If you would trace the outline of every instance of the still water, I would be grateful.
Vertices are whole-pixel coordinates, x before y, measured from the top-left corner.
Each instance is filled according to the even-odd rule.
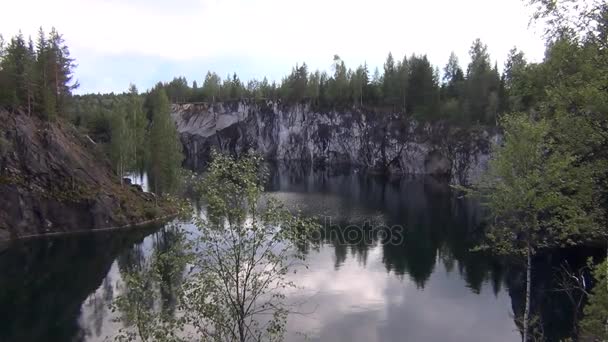
[[[308,269],[289,276],[300,288],[289,296],[290,301],[301,303],[298,314],[289,317],[287,341],[408,341],[517,341],[521,339],[513,317],[513,310],[521,310],[523,298],[522,273],[489,256],[470,252],[479,233],[479,207],[453,194],[447,185],[432,179],[403,179],[393,180],[363,176],[354,171],[335,172],[277,168],[273,170],[268,186],[270,192],[289,206],[320,218],[324,224],[319,250],[309,250]],[[112,233],[100,233],[22,242],[0,249],[0,341],[108,341],[121,326],[108,306],[121,290],[121,273],[163,244],[166,232],[160,227]],[[568,333],[569,315],[567,305],[552,297],[546,305],[552,272],[540,273],[537,277],[536,305],[545,313],[546,330],[558,336]],[[386,227],[400,234],[398,243],[389,243],[379,234],[342,234],[355,225],[359,227]]]

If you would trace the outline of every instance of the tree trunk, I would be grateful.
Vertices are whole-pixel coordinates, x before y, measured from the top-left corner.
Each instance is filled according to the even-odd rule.
[[[58,111],[59,111],[59,85],[58,72],[58,68],[56,64],[55,65],[55,97],[56,99],[55,104]]]
[[[530,309],[530,303],[531,281],[531,254],[530,247],[528,244],[526,255],[527,254],[526,278],[526,287],[525,308],[523,322],[523,342],[528,342],[528,329]]]
[[[121,187],[123,184],[123,176],[124,172],[123,165],[123,161],[122,156],[121,156],[119,164],[119,174]]]
[[[246,342],[245,329],[244,323],[240,318],[238,323],[239,327],[239,336],[240,342]]]
[[[31,102],[32,102],[30,86],[28,85],[27,93],[28,107],[28,116],[31,116],[32,109],[30,108],[32,107]]]

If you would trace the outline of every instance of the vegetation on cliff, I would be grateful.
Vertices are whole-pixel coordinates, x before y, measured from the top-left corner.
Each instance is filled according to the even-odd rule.
[[[514,86],[521,91],[520,96],[513,99],[515,108],[521,111],[504,117],[502,126],[505,132],[503,146],[495,146],[493,159],[485,178],[479,182],[477,190],[490,210],[491,223],[487,230],[487,247],[493,251],[516,256],[526,269],[526,298],[521,327],[524,342],[532,339],[530,294],[532,285],[532,257],[542,249],[569,246],[591,241],[606,242],[607,234],[608,185],[608,93],[605,88],[608,83],[608,4],[594,1],[590,6],[581,6],[575,1],[558,1],[532,0],[539,8],[536,17],[545,19],[549,25],[546,59],[543,63],[529,67],[511,66],[516,73]],[[595,273],[598,280],[585,313],[583,327],[585,333],[598,339],[605,335],[608,313],[604,310],[606,285],[601,272],[607,272],[604,262]],[[576,290],[586,296],[590,287],[582,276],[572,276],[577,284]],[[516,106],[532,104],[526,112]],[[598,328],[598,322],[603,322],[604,330]],[[579,331],[575,325],[572,331]]]
[[[3,208],[9,208],[0,219],[0,226],[19,227],[17,220],[27,225],[10,232],[19,235],[32,222],[38,233],[61,224],[72,226],[86,218],[81,213],[92,213],[93,226],[129,221],[128,215],[139,216],[137,208],[130,207],[130,199],[148,197],[116,183],[129,171],[149,170],[157,193],[175,190],[181,158],[175,128],[169,117],[169,102],[241,100],[245,98],[270,99],[286,103],[310,101],[319,108],[357,107],[393,113],[426,121],[446,120],[468,126],[477,124],[500,125],[504,132],[504,144],[496,146],[492,165],[477,189],[491,209],[487,245],[491,250],[515,256],[526,269],[526,299],[522,321],[522,335],[526,342],[530,339],[532,271],[532,257],[542,249],[572,245],[606,238],[608,192],[608,4],[591,1],[588,6],[579,6],[577,1],[531,0],[538,8],[536,16],[548,23],[546,56],[542,63],[528,63],[523,53],[513,48],[500,75],[481,40],[474,40],[470,50],[471,61],[465,71],[452,53],[441,76],[425,55],[414,55],[397,60],[389,53],[382,71],[370,72],[365,64],[349,70],[337,54],[333,60],[332,73],[310,72],[305,63],[296,66],[280,83],[251,80],[245,83],[234,73],[223,80],[215,73],[208,72],[201,88],[182,77],[158,85],[142,97],[133,86],[127,94],[89,95],[74,98],[76,104],[70,109],[73,61],[60,35],[54,30],[47,36],[41,31],[36,44],[18,35],[7,44],[0,40],[0,105],[11,110],[2,113],[1,122],[12,122],[0,137],[0,191]],[[228,171],[243,171],[226,158],[210,170],[237,187],[228,192],[217,183],[207,184],[209,199],[219,201],[224,212],[228,211],[224,197],[243,193],[257,195],[255,181],[236,182]],[[104,171],[92,159],[96,154],[77,145],[65,123],[57,117],[65,117],[104,146],[119,177]],[[601,337],[600,322],[606,322],[605,297],[597,285],[589,299],[582,327],[585,333]],[[244,320],[243,312],[226,310],[218,299],[212,303],[202,302],[204,311],[223,324],[235,317]],[[245,227],[239,223],[225,227],[210,221],[201,226],[206,238],[226,232],[241,233]],[[225,274],[220,274],[215,279],[198,279],[214,293],[217,279],[225,281]],[[597,271],[597,283],[603,287],[606,279]],[[30,208],[21,204],[22,196],[29,196]],[[59,211],[72,213],[61,216],[52,214]],[[82,139],[80,145],[94,144]],[[231,312],[230,317],[217,314]],[[580,290],[589,293],[586,285]]]
[[[139,187],[122,184],[127,173],[147,168],[156,185],[154,190],[160,194],[176,191],[181,159],[181,147],[169,114],[169,104],[163,89],[153,94],[155,100],[146,108],[153,113],[148,118],[144,112],[144,103],[134,87],[113,109],[112,114],[105,122],[109,133],[105,139],[93,140],[74,127],[68,119],[72,106],[72,90],[79,85],[73,81],[74,62],[60,34],[54,28],[48,36],[40,29],[36,45],[30,38],[27,44],[21,34],[13,37],[7,45],[0,38],[0,122],[0,188],[0,239],[64,231],[106,228],[133,224],[164,216],[174,211],[165,198],[160,200],[155,195],[143,193]],[[112,168],[106,161],[110,159]]]
[[[172,212],[171,206],[163,199],[158,200],[153,194],[143,192],[140,187],[120,183],[99,146],[62,120],[51,122],[27,114],[21,111],[9,112],[0,109],[0,134],[3,146],[0,156],[0,239],[79,230],[108,228],[134,224],[168,215]]]

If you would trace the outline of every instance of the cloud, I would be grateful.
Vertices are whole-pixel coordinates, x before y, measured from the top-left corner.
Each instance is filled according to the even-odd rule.
[[[332,260],[333,248],[324,244],[318,254],[310,254],[309,269],[290,275],[290,279],[303,288],[288,298],[297,303],[304,303],[299,309],[305,315],[291,315],[288,324],[288,341],[304,341],[296,333],[306,333],[314,341],[418,341],[476,341],[512,341],[518,338],[515,324],[510,316],[511,302],[507,292],[502,289],[496,297],[490,289],[487,283],[479,295],[469,290],[461,277],[450,276],[443,265],[437,264],[437,271],[432,274],[424,289],[419,289],[409,277],[399,277],[386,271],[382,262],[382,246],[372,247],[369,252],[367,265],[363,266],[354,257],[350,257],[337,269],[327,260]]]
[[[478,37],[489,45],[491,55],[501,66],[509,49],[515,44],[525,51],[532,60],[541,60],[544,48],[541,37],[528,27],[529,11],[520,0],[464,0],[460,1],[438,0],[417,1],[409,0],[377,0],[373,2],[357,0],[310,0],[305,2],[290,0],[184,0],[180,1],[108,0],[23,0],[7,3],[0,18],[0,33],[11,35],[22,29],[24,33],[34,35],[40,25],[47,29],[54,25],[64,36],[80,66],[77,75],[85,91],[112,90],[123,90],[124,73],[131,73],[131,81],[147,88],[154,83],[146,77],[148,68],[158,69],[162,79],[172,78],[170,71],[184,69],[189,79],[201,79],[208,65],[222,68],[220,74],[233,71],[259,77],[260,71],[270,74],[272,79],[279,79],[297,62],[305,61],[314,69],[330,69],[332,55],[338,54],[351,66],[367,61],[372,67],[381,66],[389,50],[400,59],[405,53],[427,53],[434,64],[441,66],[446,62],[450,52],[455,51],[465,66],[470,43]],[[89,70],[103,68],[105,80],[90,81]],[[192,64],[201,69],[196,71],[181,67]],[[141,68],[125,67],[140,63],[145,65]],[[247,71],[241,65],[257,69]],[[232,61],[231,65],[221,61]]]

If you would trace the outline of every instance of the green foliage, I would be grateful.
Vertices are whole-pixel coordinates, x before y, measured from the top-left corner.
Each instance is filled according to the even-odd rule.
[[[606,52],[608,7],[605,3],[593,1],[585,4],[570,0],[551,1],[531,0],[537,7],[535,18],[546,18],[548,38],[545,60],[539,64],[528,64],[522,53],[513,49],[508,57],[499,92],[508,110],[524,110],[530,113],[509,115],[504,119],[505,139],[503,146],[497,147],[487,175],[480,184],[482,196],[492,212],[493,220],[488,232],[488,247],[498,252],[527,256],[527,292],[524,319],[524,338],[528,334],[531,255],[546,247],[557,247],[606,238],[606,205],[608,201],[608,156],[605,151],[608,144],[608,94],[605,89],[608,82],[608,56]],[[598,281],[589,304],[585,309],[586,319],[581,325],[586,335],[596,338],[606,337],[605,262],[596,273]],[[483,56],[483,49],[477,48],[472,55]]]
[[[608,340],[608,259],[594,267],[594,272],[595,284],[588,298],[588,303],[584,309],[584,319],[580,322],[583,337],[599,341]]]
[[[439,116],[439,94],[438,77],[426,56],[419,57],[414,55],[409,60],[409,75],[408,81],[412,86],[408,92],[406,98],[407,107],[407,112],[420,119],[428,118],[429,119],[437,119]]]
[[[127,94],[125,104],[126,114],[126,118],[125,118],[129,132],[128,136],[130,144],[129,145],[130,150],[128,154],[131,159],[130,170],[133,171],[143,170],[146,161],[148,157],[148,151],[146,147],[146,131],[148,124],[143,108],[143,100],[141,96],[139,96],[138,91],[135,85],[131,85]]]
[[[164,86],[167,95],[170,100],[175,103],[186,102],[191,96],[192,90],[189,88],[188,83],[185,77],[176,77],[170,82]]]
[[[240,80],[236,74],[229,75],[223,80],[215,73],[207,72],[202,87],[189,87],[185,77],[178,77],[167,83],[160,83],[155,86],[164,88],[172,102],[193,101],[213,102],[249,99],[262,100],[279,100],[285,103],[298,103],[306,100],[320,110],[355,107],[378,109],[385,112],[390,111],[425,121],[447,120],[464,125],[475,123],[495,125],[497,116],[507,107],[497,68],[492,68],[486,46],[477,39],[471,51],[475,59],[469,67],[469,72],[466,78],[455,56],[452,52],[443,78],[444,84],[440,86],[440,72],[431,64],[426,55],[412,55],[396,61],[390,52],[383,66],[383,74],[378,70],[371,74],[366,62],[351,70],[338,55],[334,55],[330,74],[318,70],[310,72],[306,63],[293,67],[290,74],[282,78],[281,84],[270,83],[266,77],[261,82],[253,79],[245,83]]]
[[[153,185],[154,192],[158,194],[166,193],[170,193],[176,190],[179,184],[179,172],[183,158],[182,150],[182,146],[178,136],[176,127],[170,116],[170,103],[163,88],[156,88],[149,95],[149,102],[152,113],[151,127],[149,134],[149,156],[150,160],[148,173]]]
[[[111,308],[113,312],[120,313],[116,320],[122,323],[124,327],[119,330],[114,338],[115,341],[131,341],[140,340],[145,342],[149,341],[174,342],[185,340],[178,334],[183,328],[185,323],[184,317],[176,317],[176,309],[180,308],[183,293],[181,289],[186,266],[192,261],[192,254],[188,253],[190,244],[175,226],[171,226],[156,234],[154,253],[148,259],[140,258],[135,258],[133,266],[122,264],[119,258],[122,279],[121,294],[113,301]]]
[[[441,114],[443,118],[459,123],[466,123],[468,118],[464,115],[463,106],[465,90],[465,81],[464,74],[459,64],[458,59],[452,51],[447,64],[444,69],[443,80],[443,84],[441,88],[441,97],[442,101],[441,106]]]
[[[551,123],[547,119],[535,120],[524,114],[512,114],[504,117],[502,124],[504,131],[504,143],[500,146],[495,146],[488,170],[478,184],[476,192],[490,210],[491,215],[490,224],[486,231],[487,243],[479,247],[490,249],[496,253],[525,257],[526,279],[526,296],[523,320],[523,335],[526,342],[530,333],[530,305],[532,256],[540,250],[547,248],[570,246],[601,237],[606,233],[598,222],[602,212],[597,205],[595,195],[594,169],[578,162],[576,156],[569,151],[564,149],[553,139]]]
[[[107,152],[116,173],[121,180],[128,173],[133,172],[137,173],[147,170],[153,186],[153,191],[158,194],[171,193],[177,190],[179,185],[182,156],[182,147],[174,124],[170,116],[170,105],[162,87],[153,90],[144,97],[139,95],[136,87],[131,85],[128,91],[121,94],[75,96],[70,114],[73,123],[96,142],[101,144]]]
[[[111,138],[109,146],[109,155],[115,171],[122,181],[122,178],[126,172],[130,168],[128,164],[133,161],[129,153],[133,150],[130,147],[130,137],[125,119],[126,115],[122,106],[112,113],[110,124]]]
[[[503,146],[496,146],[487,173],[478,184],[479,193],[491,211],[493,223],[488,231],[489,246],[496,252],[509,254],[524,255],[529,252],[535,253],[538,249],[576,244],[586,239],[599,236],[601,232],[595,220],[598,214],[594,200],[594,185],[590,169],[578,164],[574,156],[563,151],[558,152],[554,142],[550,136],[550,123],[545,120],[534,120],[525,115],[507,115],[502,122],[505,133]]]
[[[304,219],[293,215],[272,197],[263,197],[263,187],[266,176],[259,157],[245,156],[238,160],[215,153],[207,175],[199,187],[207,204],[207,215],[196,220],[196,224],[199,229],[199,252],[197,258],[200,271],[186,284],[188,316],[201,335],[212,341],[235,341],[282,340],[287,316],[291,310],[283,301],[286,289],[296,286],[285,278],[295,265],[303,261],[304,255],[296,246],[306,241],[313,230],[318,228],[311,219]]]
[[[319,228],[311,219],[304,219],[292,214],[277,201],[262,193],[266,175],[259,157],[245,156],[238,160],[215,153],[208,173],[197,185],[206,203],[204,214],[193,217],[199,232],[188,237],[178,230],[170,230],[173,242],[156,251],[150,261],[137,263],[137,267],[122,270],[124,289],[112,307],[121,314],[119,319],[126,327],[120,330],[117,340],[170,341],[194,340],[217,341],[282,341],[287,316],[293,310],[284,300],[286,291],[296,285],[286,279],[287,272],[295,271],[294,265],[302,265],[305,256],[299,246],[309,241],[310,233]],[[192,273],[184,272],[187,265]]]
[[[211,102],[215,102],[217,98],[218,100],[220,95],[221,81],[220,77],[214,73],[208,72],[206,76],[203,84],[202,91],[203,98]]]
[[[73,81],[74,60],[70,56],[69,50],[60,34],[53,28],[47,37],[40,28],[36,47],[30,37],[28,44],[21,33],[11,39],[5,48],[3,40],[0,49],[0,106],[5,106],[17,109],[24,109],[28,115],[36,113],[46,119],[54,120],[58,113],[64,114],[72,90],[78,87],[78,83]]]
[[[307,67],[304,62],[301,66],[296,65],[289,76],[285,79],[283,81],[280,91],[282,93],[282,97],[292,102],[296,102],[300,101],[306,97],[308,90],[308,71]]]
[[[490,57],[487,51],[487,46],[478,39],[471,46],[470,53],[471,61],[467,69],[465,86],[464,109],[468,118],[474,122],[487,123],[495,122],[499,106],[498,101],[498,96],[500,84],[500,76],[496,67],[492,69],[491,64]]]
[[[68,114],[73,124],[97,143],[101,143],[105,148],[115,171],[121,180],[127,172],[140,172],[145,169],[148,158],[148,149],[146,145],[146,137],[148,125],[148,121],[143,110],[143,97],[139,95],[136,87],[132,84],[126,93],[115,95],[91,95],[75,96],[70,107]]]

